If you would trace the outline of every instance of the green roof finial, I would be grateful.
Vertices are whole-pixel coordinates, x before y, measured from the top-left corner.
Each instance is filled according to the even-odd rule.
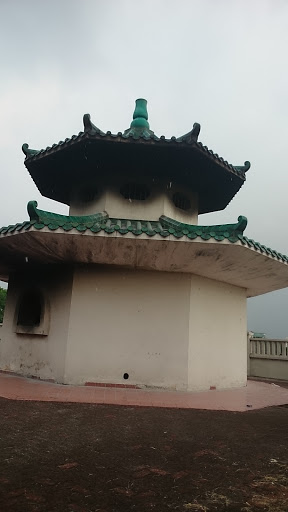
[[[148,122],[147,101],[148,100],[142,99],[137,99],[135,109],[133,115],[133,120],[131,123],[130,128],[146,128],[149,130],[150,127]]]
[[[133,121],[132,121],[129,129],[124,132],[127,137],[131,136],[135,138],[141,138],[139,137],[150,138],[155,138],[154,132],[150,130],[150,127],[148,122],[147,101],[146,99],[141,98],[136,100],[136,104],[135,109],[133,115]]]

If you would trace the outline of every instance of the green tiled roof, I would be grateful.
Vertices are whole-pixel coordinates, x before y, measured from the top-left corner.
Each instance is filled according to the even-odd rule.
[[[248,160],[241,166],[232,165],[198,141],[200,130],[200,124],[194,123],[192,130],[179,137],[156,136],[148,122],[147,101],[138,98],[130,127],[122,133],[113,134],[109,131],[105,133],[93,124],[89,114],[83,116],[84,130],[78,134],[40,150],[30,149],[28,144],[23,144],[22,148],[25,155],[25,165],[38,189],[43,196],[65,204],[70,205],[75,189],[84,183],[97,183],[103,185],[102,181],[110,183],[121,178],[134,181],[135,177],[150,181],[155,179],[162,183],[166,182],[187,188],[198,194],[198,210],[201,214],[224,209],[238,192],[246,180],[246,173],[250,167]]]
[[[27,231],[32,228],[39,230],[46,228],[52,231],[58,230],[68,232],[74,229],[80,233],[89,232],[92,234],[103,232],[108,235],[118,233],[122,235],[130,233],[136,236],[145,234],[151,237],[157,235],[164,238],[172,236],[176,239],[201,239],[204,241],[213,240],[221,242],[225,240],[231,243],[239,242],[243,245],[253,249],[261,253],[272,257],[280,261],[288,263],[288,257],[259,243],[244,236],[243,233],[247,225],[247,219],[243,216],[238,216],[238,222],[234,224],[230,224],[206,226],[192,225],[179,222],[162,215],[158,221],[136,220],[110,218],[106,212],[85,216],[66,216],[37,209],[37,201],[29,201],[27,208],[29,214],[30,220],[10,226],[0,228],[0,238],[8,234]]]
[[[93,139],[104,139],[108,141],[124,141],[128,139],[133,142],[160,144],[158,145],[194,146],[203,153],[222,165],[228,170],[244,180],[245,180],[245,173],[250,169],[250,161],[245,161],[243,166],[234,166],[228,162],[198,141],[198,138],[201,128],[199,123],[194,123],[192,130],[183,136],[167,138],[163,135],[159,137],[151,130],[148,122],[147,103],[146,99],[137,99],[132,121],[129,129],[125,130],[124,133],[120,132],[113,134],[109,131],[105,133],[92,123],[89,113],[83,116],[84,131],[79,132],[78,134],[52,145],[40,150],[30,149],[28,143],[22,144],[22,149],[26,157],[25,162],[40,159],[45,156],[74,145],[84,139],[90,140]]]
[[[26,157],[25,162],[35,160],[44,156],[49,155],[76,144],[84,139],[90,140],[103,138],[108,141],[120,141],[129,138],[140,143],[152,141],[156,142],[159,146],[170,145],[194,146],[204,154],[224,166],[227,170],[231,171],[239,177],[245,180],[245,173],[249,170],[251,165],[249,161],[245,161],[243,166],[236,166],[231,164],[197,140],[191,138],[184,139],[183,136],[178,138],[173,136],[169,139],[162,135],[159,139],[155,134],[147,136],[143,134],[139,136],[134,135],[134,131],[128,130],[129,134],[119,132],[116,134],[112,134],[109,130],[105,133],[96,127],[95,130],[80,132],[78,134],[50,146],[39,150],[30,149],[28,144],[26,143],[22,145],[22,150]],[[85,114],[82,120],[90,118],[90,114]],[[193,131],[186,135],[190,135]],[[91,123],[93,127],[95,126]]]

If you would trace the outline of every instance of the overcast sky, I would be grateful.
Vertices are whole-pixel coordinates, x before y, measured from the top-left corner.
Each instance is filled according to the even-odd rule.
[[[252,163],[245,184],[225,211],[201,216],[198,224],[235,223],[240,214],[249,217],[245,235],[288,255],[287,219],[288,215],[287,106],[288,82],[287,52],[288,48],[288,4],[287,0],[112,0],[18,0],[0,0],[1,79],[0,84],[0,169],[1,177],[0,226],[26,220],[26,202],[36,198],[40,208],[67,214],[67,207],[42,197],[24,167],[21,146],[26,141],[31,148],[40,149],[81,131],[83,113],[90,113],[94,124],[105,131],[119,132],[129,127],[136,97],[145,97],[148,101],[150,127],[158,135],[179,136],[190,130],[195,122],[201,123],[200,141],[234,165],[242,165],[246,159]],[[248,328],[276,337],[288,337],[288,290],[248,300]]]

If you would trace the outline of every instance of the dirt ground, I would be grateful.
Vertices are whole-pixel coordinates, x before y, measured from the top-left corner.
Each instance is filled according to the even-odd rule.
[[[188,410],[42,402],[28,402],[0,399],[0,512],[7,512],[146,512],[152,510],[159,512],[177,511],[210,512],[219,511],[242,512],[288,512],[288,407],[284,406],[240,413],[216,411]]]

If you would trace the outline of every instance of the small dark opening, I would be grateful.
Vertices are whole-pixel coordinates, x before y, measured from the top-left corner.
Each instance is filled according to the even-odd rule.
[[[17,325],[20,325],[28,327],[39,326],[41,321],[42,309],[43,302],[41,293],[38,291],[28,291],[23,294],[20,303],[18,312]]]
[[[121,195],[126,199],[137,200],[144,200],[148,198],[150,194],[150,190],[149,189],[146,185],[134,183],[129,183],[124,185],[123,185],[120,190]]]
[[[126,380],[129,379],[129,374],[128,373],[124,373],[123,378],[124,379]]]
[[[173,202],[176,207],[183,210],[189,210],[191,207],[191,202],[189,198],[183,194],[178,192],[174,194],[173,195]]]

